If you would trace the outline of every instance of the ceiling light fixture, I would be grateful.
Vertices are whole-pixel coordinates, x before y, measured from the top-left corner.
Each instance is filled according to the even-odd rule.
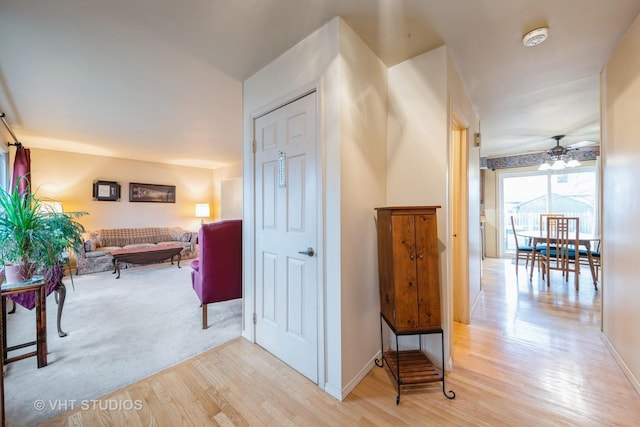
[[[581,164],[579,161],[572,157],[564,155],[559,155],[555,156],[550,156],[551,160],[548,162],[543,162],[540,166],[538,170],[540,171],[555,170],[555,171],[564,169],[565,168],[570,168],[580,166]]]
[[[580,166],[580,162],[575,158],[571,148],[567,148],[560,145],[560,141],[565,135],[557,135],[553,137],[557,145],[546,151],[546,156],[548,157],[548,161],[543,161],[538,170],[541,171],[554,170],[554,171]]]
[[[546,40],[548,36],[549,29],[546,27],[540,27],[529,32],[524,35],[522,39],[524,46],[529,47],[535,46],[540,44]]]

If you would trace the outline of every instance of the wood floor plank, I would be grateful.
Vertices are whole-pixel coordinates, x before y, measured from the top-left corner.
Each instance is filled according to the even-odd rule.
[[[455,323],[453,333],[453,370],[445,375],[446,389],[456,391],[456,399],[450,400],[442,396],[442,383],[403,387],[400,405],[396,405],[396,384],[387,367],[372,369],[343,402],[338,401],[260,347],[240,338],[102,398],[101,400],[142,400],[142,410],[119,413],[78,409],[58,416],[42,425],[68,426],[123,425],[131,426],[166,425],[276,426],[420,426],[425,425],[468,426],[554,426],[563,425],[640,426],[640,398],[605,346],[600,336],[600,291],[595,291],[587,274],[582,276],[579,291],[553,273],[548,287],[535,271],[531,282],[522,267],[518,278],[511,260],[488,259],[483,262],[483,290],[469,325]]]

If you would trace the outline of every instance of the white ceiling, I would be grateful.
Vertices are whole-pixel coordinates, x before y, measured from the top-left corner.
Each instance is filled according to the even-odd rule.
[[[599,74],[610,55],[640,11],[640,0],[241,0],[0,0],[0,107],[21,142],[26,146],[213,168],[241,161],[242,109],[242,81],[335,16],[342,16],[389,67],[446,43],[481,121],[482,155],[491,156],[544,150],[554,145],[552,135],[565,134],[564,145],[584,140],[599,141]],[[521,41],[523,33],[542,25],[550,27],[550,38],[538,47],[524,48]],[[9,141],[7,132],[0,135]]]

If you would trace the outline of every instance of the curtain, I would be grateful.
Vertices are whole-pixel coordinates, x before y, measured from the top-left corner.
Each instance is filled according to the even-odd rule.
[[[18,144],[14,162],[11,191],[15,190],[16,183],[19,183],[19,193],[23,195],[29,185],[30,188],[30,170],[31,166],[30,155],[30,150],[25,148],[21,145]],[[24,177],[21,180],[20,177]]]

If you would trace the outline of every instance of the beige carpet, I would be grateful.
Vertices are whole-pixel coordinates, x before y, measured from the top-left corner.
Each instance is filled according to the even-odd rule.
[[[58,337],[56,330],[56,305],[53,293],[47,300],[48,354],[48,366],[37,370],[35,356],[5,365],[5,409],[8,426],[27,426],[39,423],[60,413],[92,403],[90,399],[95,399],[240,336],[242,304],[240,300],[208,305],[209,327],[206,331],[201,328],[201,310],[198,299],[191,286],[189,262],[184,262],[183,269],[169,263],[125,269],[117,281],[110,272],[74,276],[75,292],[68,277],[64,279],[68,291],[63,313],[62,327],[69,335],[63,338]],[[7,325],[8,345],[13,345],[35,339],[35,313],[18,306],[17,313],[8,315]]]

